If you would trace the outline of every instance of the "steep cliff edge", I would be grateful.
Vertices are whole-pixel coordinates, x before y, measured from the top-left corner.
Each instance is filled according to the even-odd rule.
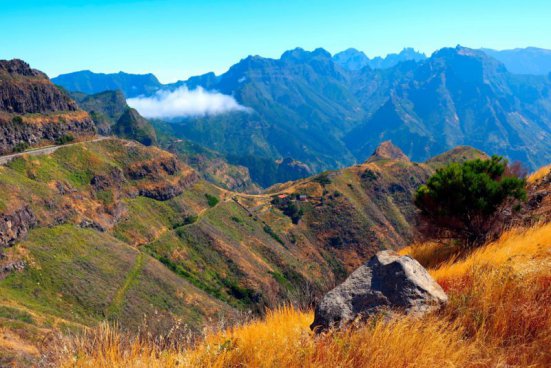
[[[0,59],[0,154],[23,150],[30,146],[62,141],[68,137],[76,138],[85,135],[95,134],[95,125],[87,113],[79,109],[76,103],[62,91],[52,84],[44,73],[31,68],[28,64],[18,59],[8,61]]]

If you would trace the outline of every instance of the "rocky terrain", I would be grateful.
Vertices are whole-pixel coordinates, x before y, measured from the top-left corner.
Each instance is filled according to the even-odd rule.
[[[33,69],[23,61],[15,59],[10,61],[0,60],[0,153],[9,153],[15,150],[22,150],[28,147],[65,140],[69,137],[74,138],[95,134],[95,126],[87,113],[79,109],[74,101],[51,83],[46,75]]]

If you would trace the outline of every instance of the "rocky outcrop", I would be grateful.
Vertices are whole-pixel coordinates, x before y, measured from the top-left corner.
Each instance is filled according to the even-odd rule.
[[[27,205],[9,214],[4,214],[0,215],[0,249],[12,246],[17,241],[24,237],[28,233],[29,229],[36,225],[37,220],[31,209]]]
[[[175,183],[167,180],[163,180],[155,183],[148,182],[144,185],[139,185],[139,195],[161,201],[165,201],[182,194],[185,189],[188,188],[200,179],[196,172],[192,170],[187,173],[183,173],[179,180]]]
[[[56,118],[48,118],[38,122],[26,121],[18,116],[5,118],[0,117],[0,153],[3,154],[11,153],[18,145],[23,144],[27,146],[31,146],[36,145],[45,140],[54,142],[57,140],[69,135],[74,137],[83,134],[87,134],[91,135],[95,133],[95,126],[93,122],[86,113],[81,113],[62,115]]]
[[[22,150],[30,146],[36,145],[44,141],[49,141],[53,142],[64,139],[69,135],[75,137],[80,135],[95,134],[96,130],[93,122],[88,113],[80,110],[77,105],[68,95],[51,83],[47,76],[41,72],[30,68],[28,64],[20,60],[15,59],[10,61],[0,59],[0,154],[10,153],[16,150]]]
[[[101,191],[106,190],[112,187],[120,188],[122,184],[126,181],[124,174],[121,169],[115,168],[110,171],[108,175],[96,175],[91,179],[90,183],[92,187],[97,191]]]
[[[20,271],[24,270],[26,268],[27,264],[24,260],[16,260],[14,261],[0,261],[0,280],[4,279],[7,275],[13,272]]]
[[[313,330],[320,331],[325,330],[333,326],[341,326],[353,321],[384,311],[401,312],[408,314],[421,315],[438,308],[447,301],[447,297],[442,289],[418,262],[407,256],[401,256],[392,251],[381,251],[351,274],[344,282],[325,295],[317,307],[315,313],[315,319],[311,326]]]
[[[401,149],[396,146],[390,141],[385,141],[380,144],[376,149],[371,156],[366,162],[371,162],[379,160],[400,160],[409,161],[409,158],[403,153]]]
[[[180,185],[174,185],[166,184],[164,185],[160,185],[152,187],[142,188],[139,191],[139,195],[161,201],[165,201],[175,197],[183,193],[184,188]]]
[[[61,111],[77,111],[78,108],[76,103],[49,81],[48,77],[44,73],[30,68],[30,66],[22,60],[15,59],[13,60],[0,60],[0,110],[5,112],[18,114],[37,113],[47,113]]]
[[[168,157],[162,157],[156,160],[152,160],[139,162],[128,166],[126,170],[126,173],[129,178],[133,180],[138,180],[146,178],[150,178],[153,179],[166,174],[171,175],[175,175],[179,170],[178,163],[177,159],[173,155]]]

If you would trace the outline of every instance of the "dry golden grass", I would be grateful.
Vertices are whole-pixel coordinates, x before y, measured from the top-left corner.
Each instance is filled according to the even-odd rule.
[[[528,183],[533,183],[549,174],[551,171],[551,164],[541,168],[535,172],[529,175],[527,179]]]
[[[269,312],[265,318],[221,331],[208,333],[196,344],[181,348],[161,348],[157,345],[126,337],[103,325],[83,337],[66,340],[64,345],[59,345],[54,355],[56,364],[65,367],[345,367],[551,367],[551,237],[551,223],[521,232],[512,231],[505,234],[497,241],[482,248],[459,261],[444,263],[430,271],[448,293],[451,301],[442,311],[419,319],[406,317],[388,321],[374,319],[360,327],[336,331],[320,336],[312,335],[308,326],[314,317],[311,311],[305,312],[286,307]],[[423,247],[423,255],[429,259],[430,250],[440,252],[437,247],[432,245]]]

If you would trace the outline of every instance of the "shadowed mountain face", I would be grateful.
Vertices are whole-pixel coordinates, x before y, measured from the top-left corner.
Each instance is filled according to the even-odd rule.
[[[468,145],[507,156],[513,160],[519,160],[534,168],[551,160],[551,127],[550,82],[545,78],[511,75],[502,64],[478,51],[462,48],[440,50],[425,62],[414,66],[400,77],[389,90],[381,107],[351,131],[345,138],[349,148],[359,157],[366,155],[383,139],[390,139],[403,149],[410,157],[425,158],[457,145]]]
[[[52,82],[65,88],[70,91],[82,92],[88,94],[93,94],[105,91],[114,90],[121,90],[127,98],[151,94],[158,90],[162,85],[153,74],[136,75],[122,72],[111,74],[95,73],[85,70],[61,75],[52,79]]]
[[[408,48],[401,53],[403,61],[391,67],[359,68],[363,58],[353,49],[333,57],[322,48],[309,52],[299,49],[286,52],[277,60],[253,56],[242,60],[219,77],[211,73],[163,87],[169,90],[185,85],[192,89],[199,86],[233,96],[240,104],[249,108],[250,112],[238,112],[195,118],[174,119],[168,133],[177,139],[186,139],[221,153],[232,163],[247,166],[254,181],[265,186],[317,172],[363,162],[380,143],[390,139],[413,160],[422,161],[458,145],[468,145],[517,160],[532,168],[551,162],[551,104],[550,100],[551,80],[546,76],[529,76],[510,73],[503,64],[480,51],[459,47],[441,49],[426,60]],[[298,162],[307,170],[278,173],[274,164],[285,158]],[[357,64],[349,70],[342,67],[347,55]],[[270,163],[273,169],[263,171],[264,163]]]

